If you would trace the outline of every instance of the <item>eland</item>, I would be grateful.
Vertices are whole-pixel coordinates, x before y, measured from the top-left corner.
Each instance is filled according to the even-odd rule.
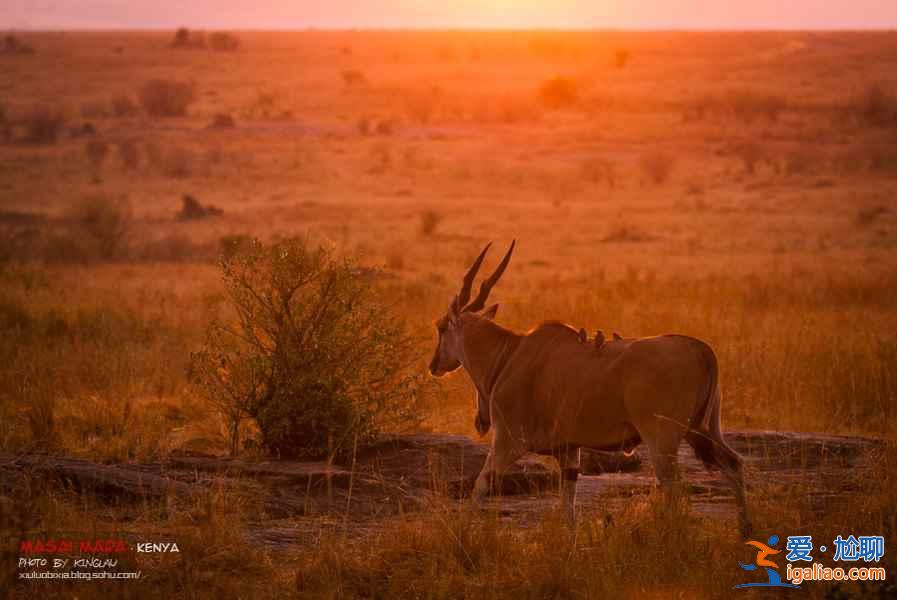
[[[438,343],[428,370],[437,378],[463,367],[476,387],[477,411],[474,425],[481,436],[494,429],[491,447],[474,485],[473,500],[479,504],[493,486],[493,481],[526,452],[557,456],[561,470],[561,500],[570,523],[575,524],[575,493],[582,448],[630,452],[641,443],[647,444],[659,485],[668,498],[678,477],[677,451],[684,438],[707,469],[719,469],[734,489],[741,531],[747,537],[751,528],[746,505],[741,457],[726,443],[721,433],[718,363],[711,346],[697,339],[677,334],[642,338],[622,338],[615,334],[612,341],[585,344],[579,331],[560,322],[546,322],[525,333],[515,333],[493,322],[499,305],[485,306],[491,290],[506,270],[515,246],[514,241],[493,274],[482,282],[477,296],[470,302],[472,285],[491,243],[480,253],[464,277],[460,292],[452,299],[447,312],[437,321]]]

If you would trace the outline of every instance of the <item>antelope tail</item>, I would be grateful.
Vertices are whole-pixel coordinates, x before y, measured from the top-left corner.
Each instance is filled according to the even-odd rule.
[[[721,426],[721,395],[719,387],[719,370],[716,356],[710,348],[705,346],[704,352],[708,370],[708,388],[704,399],[697,404],[691,420],[689,429],[685,435],[686,440],[707,469],[720,468],[729,471],[734,471],[740,469],[742,462],[741,458],[726,442],[722,435]]]

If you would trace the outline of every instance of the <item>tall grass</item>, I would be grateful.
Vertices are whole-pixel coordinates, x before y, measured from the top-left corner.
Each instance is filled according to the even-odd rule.
[[[173,429],[183,426],[190,412],[201,419],[186,396],[172,402],[184,386],[187,359],[182,346],[188,334],[124,308],[92,302],[88,297],[73,305],[59,301],[60,290],[41,277],[7,271],[0,274],[5,287],[0,297],[0,322],[6,334],[0,340],[0,450],[17,451],[37,448],[100,459],[127,460],[157,456],[167,449]]]
[[[499,323],[523,331],[543,319],[554,318],[591,330],[599,328],[632,336],[681,333],[704,339],[712,345],[720,359],[724,427],[735,427],[875,435],[893,439],[897,434],[897,318],[891,309],[897,302],[897,279],[860,273],[836,278],[808,273],[796,278],[785,273],[749,278],[721,276],[665,277],[633,271],[621,280],[590,278],[587,285],[571,282],[568,294],[558,294],[551,279],[535,278],[515,290],[512,279],[505,282]],[[12,273],[6,270],[0,314],[7,335],[1,340],[0,391],[7,416],[0,425],[0,446],[16,449],[54,436],[61,450],[89,456],[150,456],[196,436],[220,451],[226,448],[223,437],[187,391],[189,354],[196,346],[204,324],[216,314],[216,306],[159,299],[167,312],[152,316],[130,309],[126,295],[98,303],[88,286],[61,287],[35,271]],[[389,296],[399,299],[397,307],[420,337],[432,337],[432,318],[445,310],[448,283],[441,280],[409,283],[390,282]],[[435,430],[474,434],[468,381],[461,375],[447,381],[444,399],[430,407],[424,421]],[[421,350],[420,369],[427,363],[426,348]],[[29,413],[38,420],[29,426]]]
[[[654,491],[647,497],[632,499],[609,519],[602,515],[587,514],[581,518],[575,535],[565,527],[559,515],[551,513],[529,528],[506,522],[495,512],[476,512],[446,504],[404,519],[359,542],[339,533],[324,537],[315,552],[304,553],[295,575],[296,589],[302,597],[319,598],[349,597],[512,598],[679,598],[732,598],[734,585],[752,580],[738,565],[751,559],[752,552],[725,522],[693,513],[684,494],[670,504]],[[833,500],[821,509],[809,502],[803,485],[784,490],[756,480],[750,496],[759,530],[757,539],[767,535],[812,534],[818,544],[846,531],[873,531],[886,536],[886,547],[897,533],[888,503],[897,502],[897,479],[893,476],[897,450],[893,445],[872,458],[872,468],[862,490],[842,500]],[[802,594],[814,598],[830,597],[832,583],[806,582]],[[861,597],[869,590],[856,583],[839,586],[845,597]],[[872,591],[893,593],[894,585],[875,583]],[[893,568],[893,558],[884,566]]]

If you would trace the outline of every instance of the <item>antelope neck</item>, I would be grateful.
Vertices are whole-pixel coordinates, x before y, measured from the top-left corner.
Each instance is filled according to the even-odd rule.
[[[481,394],[488,398],[491,394],[496,381],[508,362],[519,341],[519,336],[487,320],[479,320],[465,325],[462,334],[463,358],[461,362]]]

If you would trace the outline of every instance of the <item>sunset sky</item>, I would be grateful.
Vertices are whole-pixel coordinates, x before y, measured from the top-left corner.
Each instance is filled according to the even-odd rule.
[[[544,28],[579,29],[604,28],[650,29],[897,29],[897,0],[758,0],[731,2],[716,0],[319,0],[100,0],[3,0],[0,10],[0,28],[56,29],[67,28],[170,28],[180,26],[243,29],[364,28]]]

